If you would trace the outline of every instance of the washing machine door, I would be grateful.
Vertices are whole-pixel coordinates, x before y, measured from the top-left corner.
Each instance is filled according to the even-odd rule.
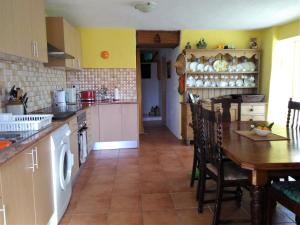
[[[62,148],[61,151],[59,159],[59,174],[60,186],[62,190],[65,190],[67,186],[71,181],[72,171],[72,169],[74,162],[73,154],[71,153],[70,149],[66,143],[65,143],[60,147]]]

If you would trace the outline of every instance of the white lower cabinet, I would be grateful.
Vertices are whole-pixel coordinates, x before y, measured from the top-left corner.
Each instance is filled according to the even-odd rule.
[[[5,205],[5,212],[0,212],[0,216],[2,224],[11,225],[47,225],[53,213],[52,183],[51,156],[51,152],[50,137],[46,137],[41,140],[35,145],[23,151],[1,166],[0,170],[1,172],[1,197],[0,210]]]

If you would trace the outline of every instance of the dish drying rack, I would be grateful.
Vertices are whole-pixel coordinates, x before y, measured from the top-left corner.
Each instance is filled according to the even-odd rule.
[[[51,114],[44,114],[24,115],[14,115],[5,113],[5,114],[0,115],[0,131],[24,131],[39,130],[51,124],[53,115]]]

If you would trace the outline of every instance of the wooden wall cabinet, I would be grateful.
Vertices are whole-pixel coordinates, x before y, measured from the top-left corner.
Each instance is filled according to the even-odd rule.
[[[0,167],[1,175],[2,204],[6,205],[6,225],[23,224],[34,224],[38,225],[43,224],[47,224],[53,213],[52,181],[51,158],[51,152],[50,137],[46,137],[41,140],[35,145],[25,150]]]
[[[180,42],[180,31],[150,31],[140,30],[136,32],[137,46],[137,47],[148,48],[153,48],[151,47],[160,48],[174,48],[178,46]]]
[[[74,59],[60,59],[52,57],[49,57],[49,63],[46,65],[50,66],[65,67],[70,70],[77,70],[81,69],[81,53],[80,34],[77,30],[62,17],[47,17],[46,19],[47,35],[47,39],[48,43],[60,50],[74,57]]]
[[[31,59],[42,62],[47,62],[48,59],[47,54],[47,47],[46,34],[45,17],[44,13],[45,9],[44,4],[44,0],[1,0],[0,5],[0,27],[1,31],[0,40],[0,50],[1,52],[23,57]]]

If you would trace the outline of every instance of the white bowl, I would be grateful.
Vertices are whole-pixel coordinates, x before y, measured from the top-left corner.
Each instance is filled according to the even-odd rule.
[[[270,130],[263,130],[255,128],[254,129],[255,133],[260,136],[266,136],[272,133],[272,131]]]

